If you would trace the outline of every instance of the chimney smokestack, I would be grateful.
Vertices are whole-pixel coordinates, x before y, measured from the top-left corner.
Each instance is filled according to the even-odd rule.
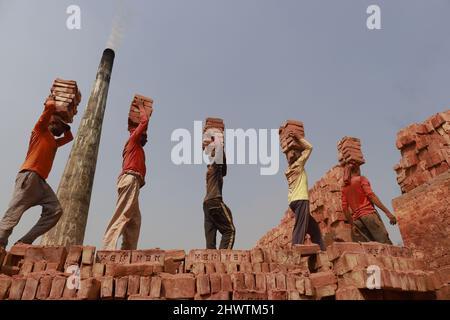
[[[83,245],[89,209],[92,189],[95,173],[105,109],[115,54],[112,49],[106,49],[103,53],[91,94],[67,163],[57,191],[57,195],[63,210],[63,214],[60,220],[56,226],[43,236],[42,245]]]

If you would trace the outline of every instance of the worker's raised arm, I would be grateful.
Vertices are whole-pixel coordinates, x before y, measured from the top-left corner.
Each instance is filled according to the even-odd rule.
[[[74,138],[72,133],[71,130],[69,130],[65,132],[63,137],[58,139],[56,139],[57,146],[60,147],[61,147],[70,142],[73,141]]]
[[[313,146],[304,138],[297,138],[297,140],[302,148],[303,148],[303,150],[299,158],[296,162],[297,162],[298,165],[304,166],[306,162],[309,158],[312,152],[313,148]]]
[[[149,117],[143,105],[139,105],[140,117],[140,123],[131,136],[130,139],[137,141],[139,141],[141,137],[147,130],[149,121]]]
[[[42,131],[40,132],[47,130],[51,120],[52,115],[55,113],[56,109],[56,105],[54,100],[52,97],[48,97],[46,101],[44,106],[44,110],[35,126],[35,130]]]

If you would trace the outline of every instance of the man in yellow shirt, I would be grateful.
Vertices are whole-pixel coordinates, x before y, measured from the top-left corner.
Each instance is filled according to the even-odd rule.
[[[285,173],[288,183],[289,189],[288,198],[289,206],[295,215],[295,222],[292,239],[292,244],[303,244],[307,232],[310,235],[312,242],[320,245],[321,250],[326,250],[318,224],[310,214],[308,180],[305,168],[306,163],[311,154],[313,148],[311,144],[303,138],[299,138],[291,132],[289,136],[296,140],[301,149],[292,149],[287,151],[286,155],[288,163],[288,168]]]

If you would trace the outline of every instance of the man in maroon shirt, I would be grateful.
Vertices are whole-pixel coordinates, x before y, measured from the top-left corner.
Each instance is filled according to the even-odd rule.
[[[103,248],[106,250],[115,250],[117,245],[118,239],[122,234],[123,238],[121,250],[135,250],[137,247],[141,223],[141,215],[139,207],[139,194],[140,190],[145,184],[146,167],[145,162],[145,153],[143,147],[147,142],[147,132],[149,117],[143,105],[139,107],[140,113],[140,123],[137,128],[130,132],[130,136],[123,150],[123,168],[118,180],[118,198],[115,213],[105,233],[103,241]]]
[[[373,191],[367,178],[361,175],[359,166],[354,164],[348,164],[344,170],[344,185],[342,189],[342,205],[344,213],[353,227],[358,232],[353,232],[354,241],[363,241],[361,242],[374,241],[388,244],[392,244],[387,231],[382,221],[375,208],[375,205],[384,211],[393,226],[397,223],[395,216],[383,204]]]

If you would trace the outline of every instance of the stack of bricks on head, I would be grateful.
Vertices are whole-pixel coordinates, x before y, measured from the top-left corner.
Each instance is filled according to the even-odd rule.
[[[214,142],[219,144],[223,146],[224,144],[224,135],[225,127],[224,122],[222,119],[218,118],[207,118],[204,125],[203,132],[203,145],[205,149],[208,146],[213,142],[213,138],[215,139]]]
[[[150,118],[153,112],[153,101],[151,98],[136,94],[134,97],[132,102],[130,108],[128,119],[128,129],[130,132],[137,128],[141,120],[140,115],[140,111],[139,106],[143,106],[146,111],[148,117]]]
[[[66,124],[74,122],[73,121],[74,116],[78,113],[77,108],[81,100],[81,94],[78,88],[76,81],[59,79],[54,80],[51,90],[51,93],[55,100],[56,107],[56,111],[54,117],[57,117]]]
[[[420,255],[410,249],[376,243],[357,243],[341,242],[330,245],[326,251],[321,251],[318,245],[300,245],[287,249],[257,247],[251,250],[191,250],[188,254],[183,250],[162,250],[158,249],[125,251],[97,251],[93,246],[47,247],[21,245],[12,247],[9,252],[1,252],[0,300],[179,300],[309,300],[332,299],[340,300],[357,299],[449,299],[450,269],[428,270]],[[370,266],[376,266],[380,272],[374,289],[370,289],[371,279],[366,269]]]
[[[283,153],[287,154],[287,152],[294,149],[298,150],[302,149],[297,140],[305,137],[304,126],[302,122],[294,120],[287,120],[285,124],[282,125],[279,129],[280,145]],[[294,136],[292,138],[291,134]]]

